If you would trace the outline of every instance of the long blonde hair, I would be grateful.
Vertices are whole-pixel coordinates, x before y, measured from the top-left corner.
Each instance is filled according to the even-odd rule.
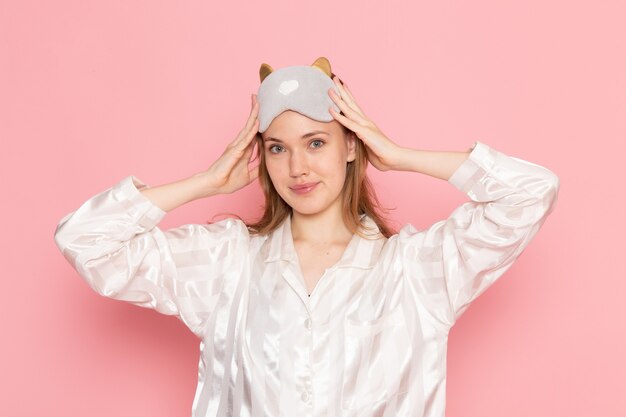
[[[344,222],[350,231],[364,238],[369,237],[360,231],[361,215],[366,214],[376,223],[382,235],[388,238],[396,232],[389,226],[386,218],[382,216],[381,212],[388,212],[380,204],[373,187],[366,173],[368,161],[366,148],[362,141],[350,130],[341,124],[344,135],[354,135],[356,146],[356,156],[354,160],[348,163],[344,185],[342,191],[342,212]],[[288,215],[292,213],[292,209],[282,198],[275,189],[265,165],[265,155],[261,133],[257,133],[256,137],[257,145],[257,157],[259,161],[259,180],[265,199],[264,212],[261,218],[255,222],[246,223],[251,234],[269,234],[279,227]]]

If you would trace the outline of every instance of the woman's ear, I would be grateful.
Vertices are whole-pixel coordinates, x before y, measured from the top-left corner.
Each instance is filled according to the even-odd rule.
[[[347,162],[351,162],[355,160],[356,158],[356,140],[357,140],[356,136],[353,131],[348,131],[345,135],[346,140],[348,148]]]

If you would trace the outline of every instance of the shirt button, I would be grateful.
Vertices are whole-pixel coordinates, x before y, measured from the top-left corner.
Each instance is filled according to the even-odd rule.
[[[306,328],[306,329],[310,330],[311,328],[311,320],[312,319],[308,318],[304,321],[304,324]]]
[[[308,402],[309,396],[308,391],[307,393],[306,391],[301,394],[301,399],[306,402],[307,400]]]

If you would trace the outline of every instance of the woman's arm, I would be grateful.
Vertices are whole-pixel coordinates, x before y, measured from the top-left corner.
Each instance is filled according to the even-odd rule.
[[[366,145],[369,162],[381,171],[402,170],[419,172],[446,180],[472,199],[456,208],[446,220],[439,221],[424,231],[418,231],[411,224],[404,227],[398,235],[408,285],[417,300],[436,320],[449,328],[463,313],[471,302],[491,285],[508,269],[536,234],[555,206],[559,188],[559,178],[555,173],[537,164],[507,155],[476,140],[468,152],[425,151],[400,147],[392,141],[365,115],[348,88],[334,78],[341,96],[329,88],[329,95],[341,110],[340,114],[329,108],[333,117],[353,132]]]
[[[219,158],[207,170],[184,179],[160,186],[150,187],[135,176],[129,175],[109,188],[93,196],[60,220],[54,234],[55,242],[62,254],[82,278],[100,295],[156,310],[161,313],[178,316],[196,335],[201,336],[204,326],[217,304],[227,302],[241,276],[245,263],[240,261],[248,255],[249,234],[246,225],[240,220],[228,219],[212,224],[189,224],[165,230],[158,227],[166,212],[194,199],[222,193],[230,193],[250,183],[257,175],[256,168],[249,168],[256,126],[257,106],[253,104],[251,115],[245,127]]]
[[[194,200],[220,194],[226,194],[231,193],[249,184],[258,177],[258,166],[250,166],[252,153],[255,145],[254,139],[257,132],[259,122],[257,118],[259,107],[253,94],[251,98],[251,110],[246,123],[237,136],[226,148],[222,154],[208,169],[181,180],[154,187],[146,187],[140,191],[148,199],[164,211],[168,212],[179,206]]]
[[[219,194],[219,192],[215,187],[211,185],[211,177],[205,170],[186,178],[162,185],[151,187],[145,187],[140,192],[153,203],[164,211],[168,212],[182,205],[197,199]]]
[[[472,148],[465,152],[453,151],[430,151],[401,147],[389,139],[378,127],[374,122],[367,117],[346,85],[342,84],[337,77],[333,77],[341,95],[337,95],[333,89],[329,89],[328,94],[341,110],[343,115],[336,112],[333,107],[329,107],[329,111],[334,118],[354,133],[357,138],[363,141],[366,147],[369,162],[378,169],[382,171],[394,170],[418,172],[442,179],[447,180],[469,156]]]
[[[444,220],[437,222],[425,230],[417,230],[410,224],[404,227],[398,234],[407,282],[417,301],[433,317],[448,328],[454,324],[472,302],[508,270],[532,240],[555,207],[559,189],[559,177],[547,168],[506,154],[479,142],[474,142],[470,156],[448,177],[448,182],[469,197],[470,201],[461,204]]]
[[[422,150],[407,148],[402,148],[394,158],[397,162],[393,168],[395,170],[416,172],[442,179],[447,181],[452,175],[461,165],[468,158],[472,148],[468,151],[464,152],[456,151],[436,151]]]
[[[245,257],[247,253],[248,231],[239,219],[227,219],[211,224],[188,224],[165,230],[157,227],[167,213],[140,192],[148,186],[131,174],[109,188],[93,196],[60,220],[54,234],[55,243],[68,262],[96,293],[106,297],[153,309],[163,314],[178,316],[196,335],[200,336],[224,289],[237,282],[241,273],[233,259]]]

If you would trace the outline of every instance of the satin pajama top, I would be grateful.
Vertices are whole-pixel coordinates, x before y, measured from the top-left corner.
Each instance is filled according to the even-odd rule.
[[[138,191],[148,186],[132,174],[95,196],[61,219],[53,235],[58,248],[88,285],[101,295],[176,316],[200,339],[198,383],[192,407],[192,417],[235,416],[273,417],[380,416],[444,417],[446,394],[446,355],[449,330],[471,303],[510,267],[541,227],[556,203],[560,179],[545,167],[509,156],[476,140],[468,157],[447,181],[470,198],[444,219],[421,231],[409,224],[386,240],[368,215],[360,217],[368,239],[354,235],[338,263],[326,270],[309,297],[291,236],[290,218],[268,236],[251,235],[242,220],[230,218],[209,224],[189,224],[165,230],[157,226],[167,213]]]

